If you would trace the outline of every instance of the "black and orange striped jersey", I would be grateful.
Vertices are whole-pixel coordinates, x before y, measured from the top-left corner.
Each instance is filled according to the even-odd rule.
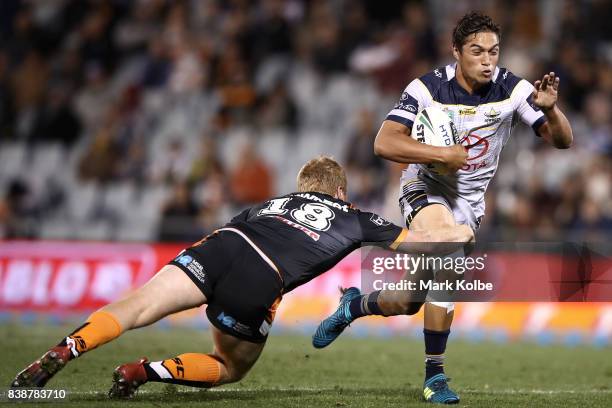
[[[222,230],[233,230],[241,232],[252,245],[277,268],[282,277],[285,293],[327,271],[355,249],[363,245],[372,245],[395,249],[403,237],[404,230],[373,213],[352,208],[350,204],[326,194],[314,192],[290,193],[289,194],[271,199],[261,204],[245,210],[231,220]]]

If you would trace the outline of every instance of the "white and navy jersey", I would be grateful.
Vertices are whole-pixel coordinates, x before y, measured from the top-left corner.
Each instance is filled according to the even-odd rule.
[[[469,149],[468,164],[455,174],[444,176],[431,172],[426,165],[409,165],[418,167],[418,178],[424,182],[435,184],[448,195],[461,197],[470,203],[477,217],[484,215],[484,194],[488,184],[496,171],[501,150],[508,140],[519,118],[536,132],[546,119],[543,113],[532,101],[533,86],[529,82],[514,75],[505,68],[496,68],[491,82],[471,95],[459,85],[455,77],[455,63],[437,69],[411,82],[405,89],[399,101],[389,113],[386,118],[411,128],[417,113],[430,106],[436,106],[447,112],[455,124],[462,144]],[[406,186],[408,175],[416,172],[404,172],[402,186]]]

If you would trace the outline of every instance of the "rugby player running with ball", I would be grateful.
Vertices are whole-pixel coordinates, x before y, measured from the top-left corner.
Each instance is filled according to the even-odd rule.
[[[566,149],[571,146],[573,138],[570,124],[557,105],[560,78],[551,71],[533,84],[512,74],[508,69],[498,67],[500,48],[500,27],[488,16],[474,12],[460,19],[452,34],[452,52],[456,62],[436,69],[410,82],[395,107],[389,112],[376,137],[373,151],[378,155],[395,162],[408,164],[402,175],[399,197],[400,208],[407,227],[416,230],[447,228],[461,223],[477,230],[485,211],[484,193],[496,171],[500,154],[519,118],[532,128],[537,135],[556,148]],[[318,348],[326,347],[354,320],[365,315],[389,315],[415,314],[424,303],[414,301],[409,291],[377,291],[362,295],[357,287],[343,290],[339,308],[319,326],[313,338],[313,345]],[[444,355],[453,317],[454,306],[452,302],[426,301],[424,309],[425,374],[423,393],[425,400],[436,403],[459,403],[459,396],[448,387],[448,379],[444,372]],[[413,123],[417,113],[430,106],[435,106],[447,112],[457,128],[462,144],[446,147],[437,147],[422,144],[410,137]],[[446,176],[431,170],[430,164],[444,164],[449,171]]]

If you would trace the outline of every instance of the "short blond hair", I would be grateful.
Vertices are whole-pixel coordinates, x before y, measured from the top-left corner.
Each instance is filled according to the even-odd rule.
[[[342,188],[346,193],[347,183],[346,174],[342,166],[331,157],[325,156],[320,156],[310,160],[302,166],[297,177],[297,186],[299,192],[305,192],[310,191],[328,194],[333,196],[336,194],[338,187]]]

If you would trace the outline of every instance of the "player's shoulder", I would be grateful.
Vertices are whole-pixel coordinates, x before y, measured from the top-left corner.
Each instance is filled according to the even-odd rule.
[[[391,225],[391,221],[388,221],[378,214],[373,212],[361,210],[355,207],[351,207],[351,212],[356,215],[360,222],[363,224],[365,223],[371,227],[378,227]]]
[[[431,95],[434,95],[443,84],[448,82],[454,75],[454,68],[451,64],[446,66],[438,67],[414,80],[417,81],[424,86],[428,90]]]
[[[494,83],[500,87],[509,98],[512,95],[514,91],[530,86],[529,82],[513,73],[507,68],[502,67],[502,68],[497,67],[496,70],[496,74],[494,77]]]
[[[363,213],[365,219],[374,226],[377,227],[385,227],[391,225],[392,225],[392,223],[378,214],[376,213],[370,212],[367,212]]]

